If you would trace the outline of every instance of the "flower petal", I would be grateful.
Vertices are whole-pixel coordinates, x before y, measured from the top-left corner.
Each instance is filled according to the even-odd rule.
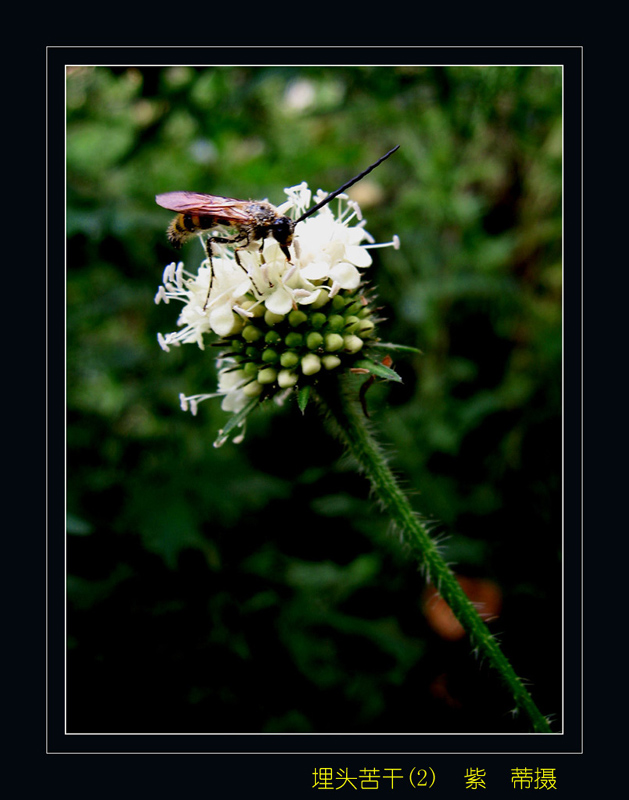
[[[372,263],[372,258],[368,250],[363,247],[356,245],[348,245],[345,249],[345,258],[357,267],[369,267]]]
[[[339,262],[330,270],[329,274],[333,281],[339,284],[342,289],[349,290],[357,288],[361,281],[361,275],[353,264],[346,262]]]
[[[299,271],[303,277],[309,281],[323,280],[328,276],[329,266],[330,266],[328,262],[324,260],[318,260],[310,263]]]
[[[282,286],[278,286],[265,301],[266,308],[273,313],[283,316],[291,310],[293,306],[293,299],[290,293]]]
[[[210,310],[209,321],[211,329],[219,336],[229,336],[236,328],[240,324],[238,318],[232,309],[230,304],[224,303]]]

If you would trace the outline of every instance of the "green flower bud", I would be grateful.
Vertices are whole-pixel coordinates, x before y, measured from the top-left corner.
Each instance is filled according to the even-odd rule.
[[[299,362],[300,358],[297,352],[291,350],[283,351],[280,357],[280,363],[282,367],[289,368],[295,367]]]
[[[355,333],[359,330],[360,320],[357,316],[352,315],[348,315],[345,319],[345,329],[346,333],[350,334]]]
[[[285,337],[284,341],[287,347],[292,348],[296,348],[300,347],[303,343],[303,334],[296,332],[291,332]]]
[[[325,336],[325,349],[330,352],[338,351],[344,347],[344,337],[337,333],[330,333]]]
[[[293,327],[297,327],[305,322],[308,318],[306,314],[302,311],[298,309],[294,309],[289,313],[288,318],[289,324]]]
[[[315,353],[309,353],[302,358],[301,363],[302,371],[304,375],[313,375],[320,371],[321,367],[321,360]]]
[[[320,358],[323,365],[326,370],[336,369],[342,363],[341,360],[338,356],[330,354],[326,354]]]
[[[267,309],[264,314],[264,319],[267,325],[272,326],[277,324],[283,321],[284,316],[276,314],[272,312]]]
[[[245,345],[243,341],[238,338],[234,338],[236,339],[230,340],[230,347],[233,353],[240,354],[244,351]]]
[[[282,337],[278,332],[274,330],[269,330],[265,335],[264,339],[267,344],[276,344],[282,341]]]
[[[309,350],[315,350],[321,347],[324,341],[323,337],[320,333],[316,331],[312,331],[307,335],[306,340],[306,345]]]
[[[277,378],[277,371],[270,367],[266,367],[268,368],[261,369],[258,373],[257,379],[260,384],[265,385],[274,383]]]
[[[248,324],[243,329],[241,334],[244,340],[251,343],[260,339],[263,335],[261,330],[254,325]]]
[[[345,323],[345,319],[342,315],[336,314],[332,314],[328,319],[328,326],[331,331],[336,332],[340,332],[344,327]]]
[[[259,382],[254,380],[247,384],[242,387],[243,393],[248,397],[252,398],[258,396],[263,390],[263,386]]]
[[[261,357],[263,362],[267,364],[272,364],[278,361],[280,356],[278,352],[274,349],[269,347],[263,350]]]
[[[363,304],[359,299],[349,305],[345,311],[350,315],[356,315],[366,307]]]
[[[364,344],[363,340],[359,337],[355,335],[348,335],[343,338],[343,345],[344,349],[347,353],[354,354],[360,351]]]
[[[358,334],[363,338],[369,335],[374,331],[375,327],[374,322],[370,319],[364,319],[360,321],[358,328]]]
[[[316,330],[320,329],[325,325],[327,321],[327,317],[324,313],[320,312],[314,312],[310,317],[310,323],[312,327]]]
[[[282,388],[288,388],[296,384],[299,378],[298,374],[292,371],[287,369],[282,369],[278,374],[277,379],[278,385]]]

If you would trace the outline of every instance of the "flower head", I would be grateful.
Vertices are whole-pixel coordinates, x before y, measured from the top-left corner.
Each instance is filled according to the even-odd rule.
[[[182,407],[195,413],[200,400],[221,395],[223,408],[235,414],[231,428],[242,425],[252,407],[262,398],[313,385],[340,369],[356,369],[358,359],[364,357],[364,349],[376,342],[377,315],[363,273],[372,263],[370,248],[381,246],[398,246],[397,237],[386,245],[375,245],[365,227],[359,207],[341,193],[335,200],[296,225],[289,260],[277,241],[270,236],[235,254],[226,244],[212,243],[213,258],[203,260],[196,275],[185,270],[182,263],[168,265],[154,301],[168,303],[172,298],[183,302],[176,331],[157,337],[162,349],[193,342],[203,349],[206,335],[217,336],[220,347],[218,391],[205,395],[181,396]],[[276,211],[298,218],[311,206],[311,193],[306,183],[286,189],[287,200]],[[323,193],[314,200],[324,199]]]

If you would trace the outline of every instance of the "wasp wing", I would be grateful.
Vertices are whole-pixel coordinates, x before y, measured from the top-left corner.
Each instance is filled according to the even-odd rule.
[[[251,218],[247,211],[248,201],[238,199],[199,193],[177,191],[160,194],[155,197],[157,204],[171,211],[202,216],[211,216],[217,218],[224,218],[234,221],[246,222]]]

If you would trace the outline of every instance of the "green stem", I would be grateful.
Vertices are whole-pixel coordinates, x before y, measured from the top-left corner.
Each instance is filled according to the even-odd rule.
[[[474,646],[499,673],[513,696],[517,707],[523,709],[530,719],[535,732],[552,732],[547,719],[541,714],[530,695],[476,609],[462,589],[453,573],[440,554],[426,527],[413,509],[390,469],[377,443],[371,434],[363,411],[351,398],[349,388],[342,386],[338,391],[331,389],[318,392],[318,401],[335,435],[342,441],[367,477],[385,510],[406,537],[406,541],[413,547],[427,575],[469,635]]]

